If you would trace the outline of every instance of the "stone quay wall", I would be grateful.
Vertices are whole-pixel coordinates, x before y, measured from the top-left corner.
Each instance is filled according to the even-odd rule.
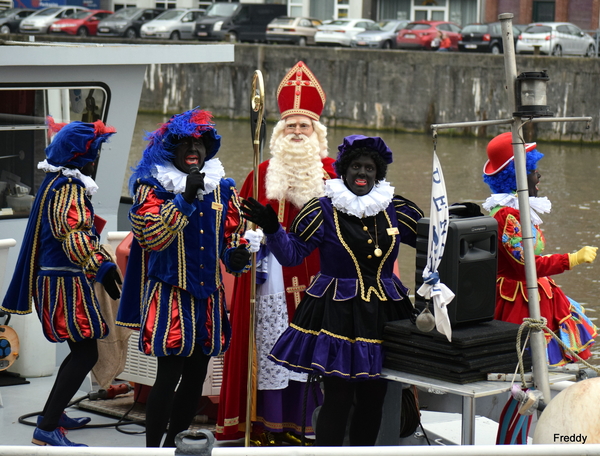
[[[171,65],[152,65],[147,70],[139,111],[173,114],[198,106],[212,111],[216,118],[249,119],[251,83],[254,70],[261,69],[264,78],[266,99],[266,118],[275,122],[279,117],[276,95],[278,85],[287,71],[298,61],[303,60],[317,77],[326,93],[327,100],[321,119],[325,125],[366,130],[387,130],[429,133],[431,124],[504,119],[510,118],[505,78],[504,56],[466,53],[439,53],[419,51],[381,50],[363,50],[338,48],[240,44],[235,46],[235,61],[231,63]],[[532,56],[516,56],[517,73],[547,70],[550,79],[547,85],[547,104],[556,117],[592,116],[592,122],[560,122],[525,124],[524,139],[576,142],[600,142],[600,91],[597,84],[600,79],[600,58]],[[439,130],[440,134],[449,133],[489,137],[509,129],[508,125]]]

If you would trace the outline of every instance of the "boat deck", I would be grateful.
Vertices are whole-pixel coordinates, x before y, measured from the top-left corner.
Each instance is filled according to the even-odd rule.
[[[72,441],[94,447],[145,447],[145,429],[143,425],[134,424],[126,425],[118,425],[120,418],[126,414],[132,420],[143,420],[145,416],[143,404],[134,404],[134,391],[111,399],[91,401],[86,399],[71,407],[67,411],[70,417],[90,416],[92,420],[87,426],[81,429],[69,431],[68,438]],[[1,445],[31,445],[33,426],[20,423],[20,419],[32,424],[35,423],[37,411],[41,410],[54,382],[55,375],[44,377],[26,379],[30,383],[0,386],[0,413]],[[214,430],[214,424],[199,421],[206,421],[198,418],[191,428]],[[243,446],[245,441],[241,440],[217,442],[217,446]],[[89,393],[81,390],[75,395],[74,400],[87,397]]]

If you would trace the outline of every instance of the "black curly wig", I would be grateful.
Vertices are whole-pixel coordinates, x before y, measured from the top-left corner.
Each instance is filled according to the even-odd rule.
[[[335,170],[338,176],[343,177],[351,163],[358,158],[362,156],[366,156],[372,158],[376,166],[376,181],[378,182],[385,179],[387,171],[387,164],[378,151],[365,147],[361,147],[350,150],[340,156],[334,164]]]

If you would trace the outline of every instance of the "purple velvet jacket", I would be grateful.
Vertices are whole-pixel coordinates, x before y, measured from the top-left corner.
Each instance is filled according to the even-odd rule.
[[[316,248],[320,251],[320,272],[305,293],[315,297],[322,297],[331,285],[335,290],[335,300],[347,300],[359,295],[368,302],[374,294],[379,300],[401,300],[408,290],[394,273],[394,263],[398,255],[400,242],[415,247],[417,222],[424,214],[414,203],[396,195],[386,210],[387,230],[391,238],[381,257],[381,265],[377,268],[375,277],[367,276],[361,264],[363,260],[356,255],[353,246],[354,239],[345,239],[340,226],[340,212],[333,207],[330,198],[324,197],[309,201],[295,219],[289,233],[280,227],[276,233],[267,235],[267,246],[283,266],[293,266],[298,264]],[[351,222],[362,223],[358,217],[350,217]]]

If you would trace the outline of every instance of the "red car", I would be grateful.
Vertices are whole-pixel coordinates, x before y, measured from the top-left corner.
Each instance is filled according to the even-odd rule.
[[[458,51],[458,42],[462,39],[461,32],[461,28],[457,25],[451,22],[443,21],[414,21],[409,24],[397,34],[396,41],[398,49],[411,49],[434,50],[440,45],[435,41],[432,47],[432,41],[439,35],[439,31],[448,36],[451,41],[451,45],[450,50],[454,51]]]
[[[69,17],[55,22],[49,28],[51,34],[62,34],[84,36],[96,35],[98,22],[114,13],[106,10],[86,10],[84,11],[80,11]]]

